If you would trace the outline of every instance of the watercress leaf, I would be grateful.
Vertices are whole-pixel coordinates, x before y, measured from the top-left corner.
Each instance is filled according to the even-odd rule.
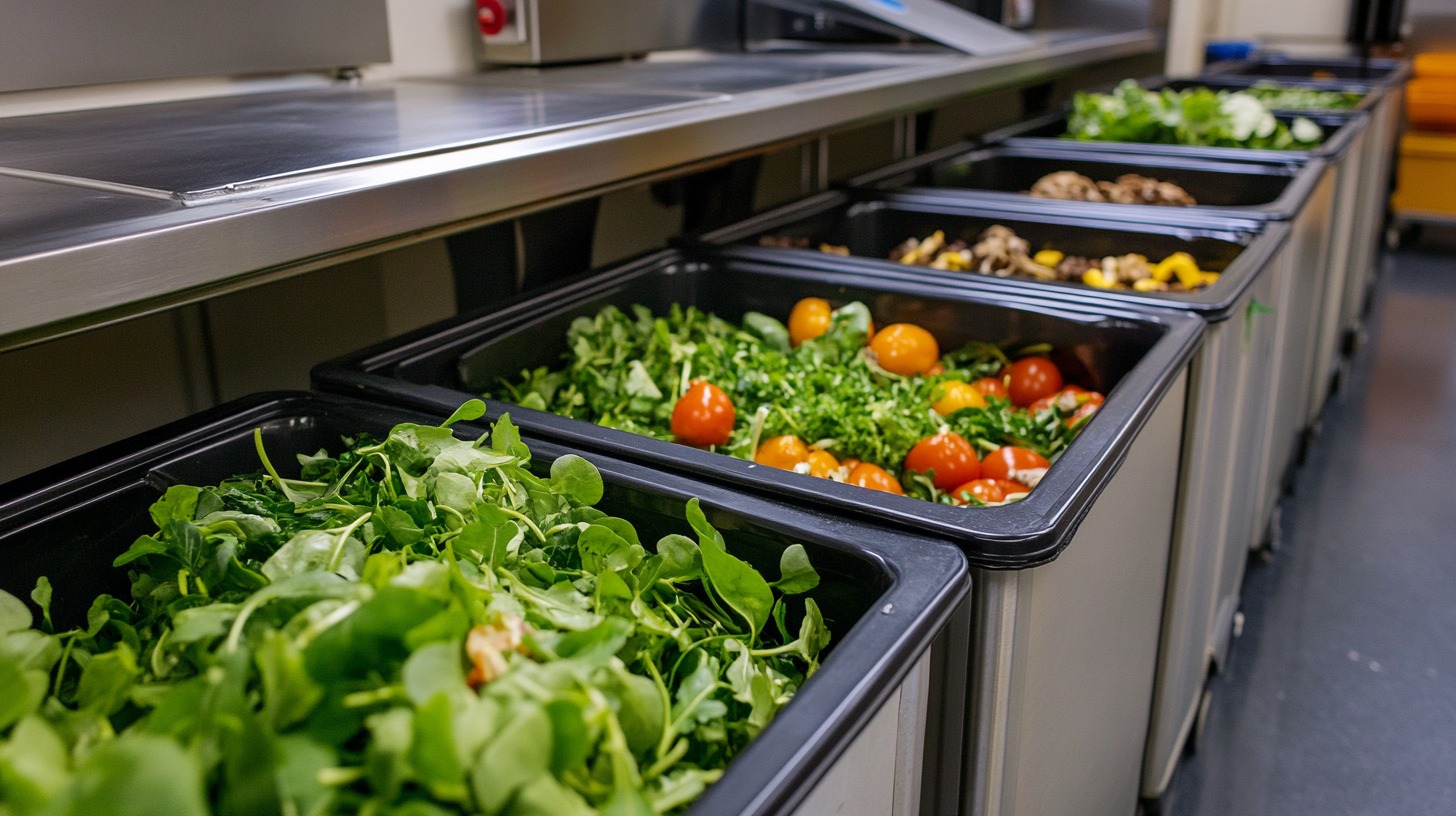
[[[657,551],[664,561],[658,576],[659,580],[672,581],[680,581],[695,580],[701,577],[702,569],[701,556],[698,545],[687,537],[677,534],[669,534],[660,539],[657,544]]]
[[[169,487],[161,498],[150,507],[150,516],[159,528],[165,528],[168,522],[174,520],[191,521],[196,511],[200,489],[190,485],[174,485]]]
[[[594,747],[592,729],[588,726],[585,712],[580,702],[563,697],[559,697],[546,702],[543,708],[551,724],[553,749],[550,766],[551,773],[559,776],[570,769],[583,767],[591,755]]]
[[[559,657],[583,663],[593,668],[604,664],[623,649],[634,628],[627,620],[613,617],[604,619],[593,627],[561,636],[554,645],[554,651]]]
[[[55,636],[31,629],[0,635],[0,654],[7,654],[15,658],[23,669],[39,671],[48,675],[62,653],[61,641]]]
[[[671,812],[693,801],[701,795],[708,785],[718,780],[723,775],[721,770],[705,770],[693,767],[682,767],[663,775],[648,792],[648,796],[654,809],[660,813]]]
[[[194,755],[169,738],[129,732],[114,740],[100,744],[80,763],[74,780],[52,812],[72,816],[87,816],[103,813],[113,816],[153,816],[158,813],[173,816],[208,816],[210,811],[204,793],[201,771]]]
[[[234,510],[218,510],[197,518],[197,525],[211,532],[224,525],[230,523],[243,538],[251,540],[278,533],[280,529],[278,523],[274,519]]]
[[[33,621],[33,616],[28,606],[18,598],[7,592],[0,590],[0,633],[5,633],[25,630],[31,628]]]
[[[748,723],[755,734],[765,726],[772,718],[779,708],[776,698],[773,681],[769,675],[761,671],[753,673],[749,682],[749,693],[751,704],[751,709],[748,719]]]
[[[53,594],[53,590],[49,580],[46,576],[42,576],[37,579],[36,585],[31,593],[31,598],[41,609],[44,628],[48,631],[53,631],[53,624],[50,608]],[[0,623],[0,632],[5,631],[5,626]],[[5,613],[0,612],[0,617]],[[1,606],[4,601],[0,601]]]
[[[512,802],[508,811],[509,816],[595,816],[597,811],[589,806],[579,793],[565,786],[549,775],[542,775],[522,788]]]
[[[304,666],[302,652],[292,639],[275,630],[265,635],[256,652],[255,657],[262,683],[264,714],[273,731],[281,732],[306,718],[323,697],[324,690],[310,678]]]
[[[817,604],[811,599],[805,599],[805,614],[800,626],[798,651],[812,666],[817,664],[818,656],[830,641],[831,636]]]
[[[363,568],[367,552],[363,544],[350,533],[318,530],[304,530],[294,535],[263,564],[260,571],[272,581],[308,572],[331,571],[351,580],[357,580]]]
[[[658,744],[665,726],[663,709],[656,685],[651,679],[621,670],[611,672],[612,683],[606,687],[617,701],[616,714],[629,748],[635,754],[644,754]]]
[[[791,348],[790,337],[787,329],[782,322],[760,312],[751,311],[744,314],[743,323],[746,329],[759,337],[769,346],[782,352],[789,352]]]
[[[394,505],[382,505],[377,507],[372,520],[380,524],[388,537],[397,547],[404,548],[412,547],[420,541],[423,535],[423,531],[410,514]]]
[[[753,567],[728,553],[721,534],[709,524],[696,499],[691,499],[687,506],[687,518],[699,535],[699,544],[704,568],[715,592],[748,622],[751,636],[756,637],[768,620],[774,600],[772,592],[767,582]]]
[[[604,485],[600,474],[595,465],[583,458],[574,454],[565,454],[552,463],[550,472],[552,489],[570,499],[574,504],[586,506],[594,505],[601,500],[604,492]]]
[[[577,547],[580,552],[582,567],[589,572],[596,573],[606,570],[622,568],[628,566],[629,542],[608,526],[598,523],[592,523],[577,537]]]
[[[408,754],[413,738],[413,712],[407,707],[393,707],[369,716],[364,720],[371,736],[366,746],[364,765],[367,777],[376,794],[387,801],[398,797],[401,787],[412,777]]]
[[[476,483],[469,477],[459,473],[446,471],[439,473],[434,477],[431,492],[437,504],[462,512],[469,510],[478,499]]]
[[[118,556],[111,564],[115,567],[120,567],[131,563],[143,557],[153,555],[169,555],[172,549],[170,545],[150,535],[144,535],[137,538],[127,551]]]
[[[515,427],[508,414],[500,416],[492,428],[490,440],[492,449],[500,453],[514,454],[515,450],[522,444],[519,430]]]
[[[470,795],[466,782],[466,771],[457,754],[453,731],[454,707],[449,696],[443,691],[416,708],[414,715],[413,740],[409,750],[409,757],[414,777],[422,783],[436,799],[452,802],[465,802]]]
[[[238,604],[222,603],[215,603],[183,610],[173,616],[171,633],[168,637],[168,644],[172,646],[183,646],[199,642],[207,642],[226,635],[239,610]]]
[[[802,545],[795,543],[785,549],[780,558],[780,579],[771,585],[788,594],[800,594],[817,587],[821,579],[810,563],[807,553]]]
[[[76,694],[76,702],[82,707],[104,716],[109,716],[119,710],[126,702],[128,693],[140,672],[134,654],[131,649],[123,644],[111,651],[93,656],[86,664],[82,672]]]
[[[486,412],[486,405],[481,399],[470,399],[458,407],[440,426],[447,427],[459,421],[474,421],[484,416]]]
[[[532,704],[522,704],[511,711],[509,718],[481,753],[471,771],[471,784],[479,809],[487,816],[500,813],[517,792],[543,775],[549,774],[554,747],[550,722],[542,708]]]
[[[50,725],[38,717],[26,717],[17,723],[8,740],[0,742],[0,789],[13,813],[20,814],[38,813],[50,801],[62,792],[69,780],[70,759],[64,743]]]
[[[283,813],[318,814],[328,812],[328,804],[334,796],[333,788],[320,782],[320,773],[326,769],[338,766],[340,759],[336,751],[303,734],[287,734],[279,737],[276,744],[278,759],[275,775],[280,799],[284,804]]]
[[[405,661],[402,671],[402,680],[407,694],[417,706],[423,706],[437,696],[443,695],[450,701],[459,702],[461,698],[471,694],[465,678],[462,661],[464,653],[463,645],[459,642],[429,644],[419,648]]]
[[[0,732],[36,709],[45,695],[46,675],[38,671],[25,669],[17,658],[8,654],[0,654]],[[37,677],[40,687],[36,688]]]

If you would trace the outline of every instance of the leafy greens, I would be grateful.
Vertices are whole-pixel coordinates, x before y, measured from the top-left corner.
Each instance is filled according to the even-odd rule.
[[[1264,101],[1250,91],[1217,91],[1203,87],[1175,90],[1166,88],[1155,91],[1144,89],[1132,80],[1126,80],[1110,93],[1076,93],[1066,136],[1078,140],[1286,150],[1308,149],[1321,141],[1324,133],[1309,119],[1296,118],[1291,126],[1276,119]]]
[[[301,456],[301,479],[281,477],[255,434],[265,472],[206,487],[174,485],[150,509],[156,528],[115,560],[132,574],[132,602],[98,596],[84,626],[56,633],[49,616],[50,584],[42,578],[31,597],[44,612],[38,629],[23,601],[0,591],[0,812],[8,816],[90,814],[509,814],[516,816],[673,813],[686,809],[813,673],[830,634],[813,599],[789,600],[816,587],[819,578],[799,545],[783,551],[780,578],[772,583],[731,553],[694,499],[686,508],[689,536],[669,533],[650,552],[631,523],[591,507],[603,496],[603,480],[588,460],[564,455],[542,476],[507,417],[476,442],[457,439],[447,426],[398,425],[381,441],[358,437],[342,454]],[[479,418],[484,405],[472,400],[452,420]]]
[[[793,435],[837,455],[876,464],[896,473],[914,443],[947,427],[966,438],[984,454],[1006,444],[1020,445],[1053,459],[1073,440],[1079,427],[1068,427],[1056,411],[1030,412],[1012,406],[1008,400],[990,396],[987,408],[966,408],[944,417],[932,410],[933,396],[943,383],[998,375],[1009,358],[995,345],[976,342],[942,357],[943,374],[906,377],[880,370],[863,351],[871,317],[864,304],[850,303],[835,310],[827,333],[791,349],[783,323],[762,313],[745,314],[741,327],[697,308],[674,305],[661,317],[639,304],[628,313],[609,305],[593,316],[577,318],[568,329],[564,367],[529,370],[514,382],[503,382],[496,396],[527,407],[671,441],[670,419],[675,402],[693,380],[703,378],[722,389],[736,406],[737,420],[729,443],[715,450],[742,459],[752,459],[759,443],[779,435]],[[907,495],[949,503],[952,499],[922,478],[909,478],[904,486]]]

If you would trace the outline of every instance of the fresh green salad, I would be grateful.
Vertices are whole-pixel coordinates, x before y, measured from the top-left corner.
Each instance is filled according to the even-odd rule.
[[[612,306],[571,323],[561,366],[537,368],[501,385],[494,395],[517,404],[665,440],[673,440],[787,470],[946,503],[996,504],[1028,492],[1102,402],[1102,395],[1064,383],[1045,346],[1019,349],[1016,362],[994,344],[975,342],[943,356],[932,334],[913,324],[893,324],[874,331],[869,309],[857,301],[835,308],[820,298],[805,298],[784,321],[750,311],[738,325],[695,308],[674,306],[660,316],[639,305],[626,312]],[[994,489],[958,489],[984,477],[1004,482]]]
[[[1365,95],[1359,92],[1336,90],[1313,89],[1268,82],[1260,82],[1249,87],[1247,92],[1254,96],[1272,110],[1300,110],[1307,111],[1330,110],[1348,110],[1358,105]]]
[[[679,812],[701,793],[813,673],[830,636],[814,600],[793,598],[816,587],[819,577],[798,544],[784,550],[777,582],[732,555],[696,503],[688,503],[684,528],[645,548],[632,524],[593,508],[605,489],[596,468],[579,456],[563,456],[538,477],[517,431],[503,418],[488,437],[462,442],[445,426],[398,425],[382,440],[355,438],[341,455],[301,455],[302,479],[281,479],[255,435],[264,472],[208,487],[172,486],[150,509],[156,528],[114,561],[132,575],[132,600],[99,596],[81,628],[63,629],[50,616],[51,585],[42,577],[31,596],[45,614],[37,627],[25,603],[0,591],[0,814],[23,815],[375,814],[380,816],[650,814]],[[472,400],[450,420],[479,418],[485,406]]]
[[[1273,116],[1268,105],[1251,91],[1216,91],[1206,88],[1145,90],[1132,80],[1125,80],[1110,94],[1080,93],[1075,96],[1066,136],[1078,140],[1230,147],[1257,149],[1307,149],[1318,144],[1324,137],[1320,126],[1300,116],[1287,126]]]

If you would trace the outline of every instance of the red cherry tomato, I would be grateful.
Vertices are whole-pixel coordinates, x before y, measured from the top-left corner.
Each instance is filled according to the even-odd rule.
[[[987,455],[981,465],[981,475],[985,478],[1018,481],[1016,474],[1022,471],[1050,468],[1049,460],[1034,451],[1016,446],[1003,446]]]
[[[694,381],[675,405],[671,417],[670,427],[673,434],[680,442],[699,447],[727,444],[731,436],[736,416],[732,401],[721,389],[705,381]]]
[[[904,470],[914,472],[933,471],[933,483],[939,490],[948,490],[980,477],[980,464],[973,447],[963,436],[947,431],[919,440],[905,457]]]
[[[1017,360],[1008,367],[1009,381],[1008,391],[1013,404],[1017,406],[1027,406],[1043,397],[1054,394],[1063,387],[1063,378],[1056,365],[1046,358],[1033,356]]]
[[[1004,490],[996,480],[988,479],[975,479],[961,485],[953,490],[951,494],[957,504],[968,504],[963,496],[968,495],[986,504],[998,503],[1004,501],[1006,495]]]
[[[1102,400],[1094,401],[1089,401],[1080,406],[1069,416],[1064,421],[1068,427],[1074,427],[1085,418],[1089,417],[1097,411],[1102,405]]]
[[[860,462],[849,472],[846,482],[850,484],[899,495],[904,495],[904,491],[897,479],[882,468],[873,464]]]
[[[1003,377],[983,377],[971,383],[971,387],[978,391],[985,397],[995,396],[1005,399],[1009,398],[1007,387]]]

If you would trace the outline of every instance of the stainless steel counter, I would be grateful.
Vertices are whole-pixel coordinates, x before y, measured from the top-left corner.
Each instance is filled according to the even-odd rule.
[[[499,72],[458,79],[405,81],[303,94],[265,94],[0,120],[0,350],[152,311],[501,217],[512,211],[585,194],[702,161],[927,107],[960,94],[1023,83],[1084,65],[1148,52],[1159,46],[1155,34],[1136,33],[1047,36],[1033,49],[995,58],[915,53],[722,55],[539,71]],[[289,120],[300,110],[332,112],[323,120]],[[38,173],[70,177],[71,183],[33,180]]]

